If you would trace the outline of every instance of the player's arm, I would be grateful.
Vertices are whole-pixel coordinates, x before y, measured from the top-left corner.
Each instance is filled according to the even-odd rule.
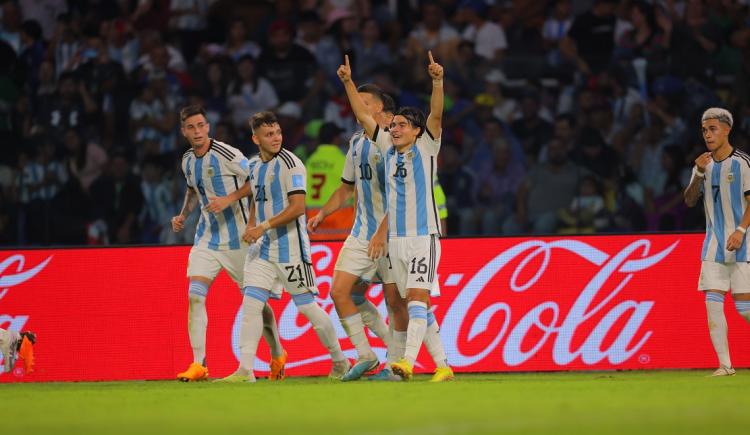
[[[249,181],[246,181],[239,189],[227,195],[220,197],[209,197],[209,202],[206,208],[211,212],[217,214],[221,212],[234,202],[251,195],[251,186]]]
[[[364,102],[360,96],[354,83],[351,77],[351,70],[348,55],[345,55],[345,64],[340,66],[337,73],[346,91],[353,113],[364,129],[368,137],[374,138],[378,125],[375,120],[369,112]]]
[[[354,192],[354,185],[342,180],[342,184],[337,188],[317,214],[308,223],[308,231],[314,233],[318,226],[324,221],[326,217],[332,214],[346,205]]]
[[[710,152],[705,152],[698,157],[695,161],[696,166],[693,172],[693,175],[690,183],[684,192],[684,199],[687,206],[692,207],[696,205],[702,193],[701,188],[705,175],[705,169],[712,158]]]
[[[178,232],[182,230],[184,226],[184,222],[187,217],[194,210],[198,204],[198,197],[196,193],[193,188],[187,187],[182,208],[179,215],[173,217],[171,221],[173,231]]]
[[[386,247],[388,230],[388,213],[386,213],[383,218],[368,244],[368,255],[372,260],[376,260],[381,257],[387,255],[387,245]]]
[[[443,78],[444,74],[443,67],[435,61],[430,50],[428,54],[430,61],[428,68],[429,75],[432,79],[432,91],[430,103],[430,113],[426,121],[426,128],[436,141],[441,137],[441,130],[444,101]]]
[[[289,194],[288,198],[289,202],[288,206],[281,211],[280,213],[261,223],[252,227],[249,224],[242,239],[249,243],[253,243],[261,237],[267,231],[271,229],[284,226],[296,219],[305,213],[305,192],[303,192]]]

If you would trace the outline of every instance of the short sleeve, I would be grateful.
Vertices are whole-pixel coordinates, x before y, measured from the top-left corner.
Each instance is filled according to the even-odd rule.
[[[239,177],[243,180],[248,179],[250,171],[250,163],[249,159],[240,153],[236,153],[231,160],[227,163],[226,167],[230,173]]]
[[[287,195],[298,194],[306,194],[306,188],[307,176],[305,167],[298,160],[295,165],[290,168],[284,167],[283,171],[284,175],[284,187]]]
[[[356,176],[354,164],[354,160],[352,155],[355,141],[355,137],[351,139],[349,148],[347,152],[346,157],[345,164],[342,172],[341,181],[347,184],[351,185],[355,183],[355,178]]]
[[[190,169],[188,166],[190,159],[187,155],[183,157],[181,165],[182,171],[186,181],[187,186],[191,188],[193,188],[194,187],[190,180]]]
[[[387,131],[383,131],[379,126],[377,126],[373,135],[373,141],[378,149],[380,150],[381,154],[386,155],[392,146],[392,142],[390,136]]]
[[[420,144],[421,148],[425,149],[431,153],[436,155],[440,151],[441,143],[441,138],[435,139],[433,134],[427,129],[425,129],[425,132],[421,135],[417,141],[418,144]]]
[[[740,164],[740,174],[742,181],[742,189],[745,197],[746,196],[750,195],[750,165],[743,159]]]

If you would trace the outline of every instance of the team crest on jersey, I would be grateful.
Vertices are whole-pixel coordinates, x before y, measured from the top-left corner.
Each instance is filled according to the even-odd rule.
[[[213,177],[215,175],[215,171],[214,171],[213,167],[209,167],[207,170],[207,174],[209,177]]]
[[[380,159],[381,158],[379,154],[374,154],[373,156],[373,160],[375,163],[379,163]]]
[[[727,176],[727,181],[730,183],[732,183],[734,179],[734,175],[731,171]]]

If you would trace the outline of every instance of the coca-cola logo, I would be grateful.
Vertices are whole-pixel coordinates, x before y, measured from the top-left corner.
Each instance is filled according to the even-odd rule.
[[[630,359],[648,342],[653,332],[642,328],[655,302],[649,299],[625,299],[618,297],[635,275],[661,263],[679,245],[679,239],[661,251],[651,254],[651,241],[645,238],[634,241],[612,255],[580,240],[562,239],[551,241],[529,240],[510,247],[489,260],[463,284],[448,307],[441,326],[441,333],[451,364],[456,367],[466,367],[481,361],[500,348],[502,363],[510,367],[518,366],[537,356],[542,347],[551,342],[551,358],[554,364],[563,367],[579,359],[586,365],[593,365],[605,360],[614,366]],[[501,301],[505,293],[511,296],[529,291],[542,279],[560,254],[573,255],[597,267],[596,272],[577,288],[559,288],[546,300],[521,313],[514,312],[506,301],[491,303],[477,311],[475,304],[490,292],[499,295]],[[281,339],[294,341],[309,331],[311,325],[298,315],[297,309],[290,299],[278,317]],[[319,287],[331,286],[330,266],[335,259],[330,246],[313,245],[313,256]],[[326,360],[330,357],[322,346],[318,354],[289,362],[288,367],[297,367]],[[330,313],[340,339],[346,339],[330,298],[318,298],[318,302]],[[566,311],[554,297],[563,291],[578,293],[574,301]],[[235,357],[239,356],[238,340],[241,311],[235,317],[232,344]],[[385,318],[386,311],[380,287],[373,287],[370,291]],[[480,335],[489,342],[483,346],[466,345]],[[256,370],[268,370],[268,362],[257,358],[255,365]],[[497,277],[502,272],[509,277],[508,282],[498,282]],[[572,340],[581,333],[587,334],[577,345]],[[536,333],[530,349],[528,341],[533,329]],[[377,353],[384,359],[385,348],[377,348]],[[595,322],[585,328],[580,327],[585,322]],[[505,269],[510,265],[516,265],[512,272]],[[346,356],[355,357],[351,349]],[[499,328],[487,329],[499,324]]]

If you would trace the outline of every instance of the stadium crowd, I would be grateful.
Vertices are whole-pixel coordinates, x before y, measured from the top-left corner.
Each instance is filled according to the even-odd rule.
[[[305,160],[321,145],[338,145],[343,159],[350,135],[358,128],[335,71],[348,53],[357,83],[375,83],[395,98],[398,106],[427,106],[431,84],[424,73],[429,49],[445,67],[445,110],[439,179],[447,198],[449,235],[477,235],[699,230],[705,225],[702,210],[685,208],[682,196],[695,158],[705,149],[699,130],[700,113],[710,105],[727,107],[736,117],[730,143],[748,152],[750,122],[750,2],[722,0],[611,1],[607,0],[443,0],[435,1],[291,0],[267,1],[191,0],[20,0],[2,2],[0,28],[0,245],[192,243],[192,233],[173,234],[168,221],[180,210],[186,185],[178,164],[187,145],[180,134],[178,111],[186,103],[206,106],[214,138],[255,154],[247,118],[258,110],[275,110],[283,127],[285,147]]]

